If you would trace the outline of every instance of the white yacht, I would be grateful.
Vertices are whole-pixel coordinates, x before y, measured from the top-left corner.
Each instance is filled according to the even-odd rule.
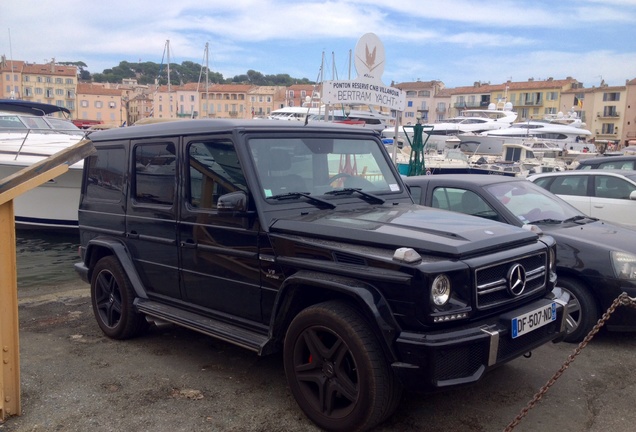
[[[595,152],[594,145],[585,141],[592,134],[589,130],[579,127],[552,122],[548,120],[531,121],[516,123],[506,128],[488,131],[477,134],[473,133],[458,134],[459,143],[455,143],[462,151],[473,154],[481,154],[498,155],[502,153],[504,143],[513,143],[522,144],[529,138],[534,138],[551,143],[565,150],[580,151],[587,147],[588,151]]]
[[[78,128],[69,120],[53,117],[53,113],[71,114],[67,109],[51,105],[18,100],[0,100],[0,180],[5,178],[28,166],[47,158],[60,151],[79,142],[84,137],[84,132]],[[69,171],[58,177],[17,197],[14,201],[14,210],[16,226],[20,228],[77,228],[77,211],[80,194],[81,177],[83,162],[81,161],[69,167]]]
[[[447,119],[434,123],[424,124],[424,131],[428,135],[427,146],[442,151],[447,145],[447,140],[461,133],[479,133],[509,127],[517,119],[517,114],[512,110],[513,106],[508,102],[500,109],[493,103],[489,104],[488,109],[468,109],[461,111],[457,117]],[[389,138],[394,135],[394,130],[388,129],[382,132],[384,137]],[[400,135],[404,132],[400,130]]]

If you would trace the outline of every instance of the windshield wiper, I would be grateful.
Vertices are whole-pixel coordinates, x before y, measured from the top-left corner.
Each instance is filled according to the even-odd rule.
[[[578,222],[585,219],[588,219],[592,221],[596,221],[599,219],[587,216],[578,215],[564,220],[563,219],[563,223],[576,222]]]
[[[325,205],[333,209],[337,207],[335,204],[329,201],[319,198],[311,196],[309,192],[290,192],[288,193],[280,194],[269,197],[267,199],[281,200],[288,199],[292,199],[300,197],[304,197],[315,204],[318,203]]]
[[[325,195],[350,195],[354,193],[358,193],[363,197],[380,204],[382,204],[386,201],[384,199],[372,194],[363,191],[359,188],[341,188],[343,189],[332,190],[334,191],[325,192]]]
[[[562,222],[561,220],[548,218],[546,219],[542,219],[530,222],[527,223],[531,224],[561,224]]]

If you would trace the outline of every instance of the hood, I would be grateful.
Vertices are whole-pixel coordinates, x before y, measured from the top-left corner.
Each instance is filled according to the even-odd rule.
[[[610,223],[601,221],[596,221],[585,224],[572,223],[567,225],[540,225],[541,229],[546,233],[550,235],[559,243],[583,243],[608,250],[622,251],[636,254],[636,230]]]
[[[270,234],[289,234],[391,248],[408,247],[427,254],[435,253],[441,256],[459,257],[536,242],[538,235],[514,226],[453,212],[409,204],[391,206],[367,207],[361,210],[341,211],[336,210],[316,212],[309,215],[276,220],[270,227]]]

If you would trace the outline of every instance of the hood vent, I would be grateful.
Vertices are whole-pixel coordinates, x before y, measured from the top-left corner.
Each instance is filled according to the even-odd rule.
[[[367,261],[363,258],[349,254],[344,253],[340,252],[334,252],[333,255],[334,261],[339,263],[363,266],[367,266]]]

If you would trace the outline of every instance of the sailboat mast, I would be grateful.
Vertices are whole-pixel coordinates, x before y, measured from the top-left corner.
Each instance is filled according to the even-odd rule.
[[[168,91],[169,94],[171,90],[170,75],[170,55],[169,40],[166,40],[167,63],[167,75],[168,83],[167,85]]]

